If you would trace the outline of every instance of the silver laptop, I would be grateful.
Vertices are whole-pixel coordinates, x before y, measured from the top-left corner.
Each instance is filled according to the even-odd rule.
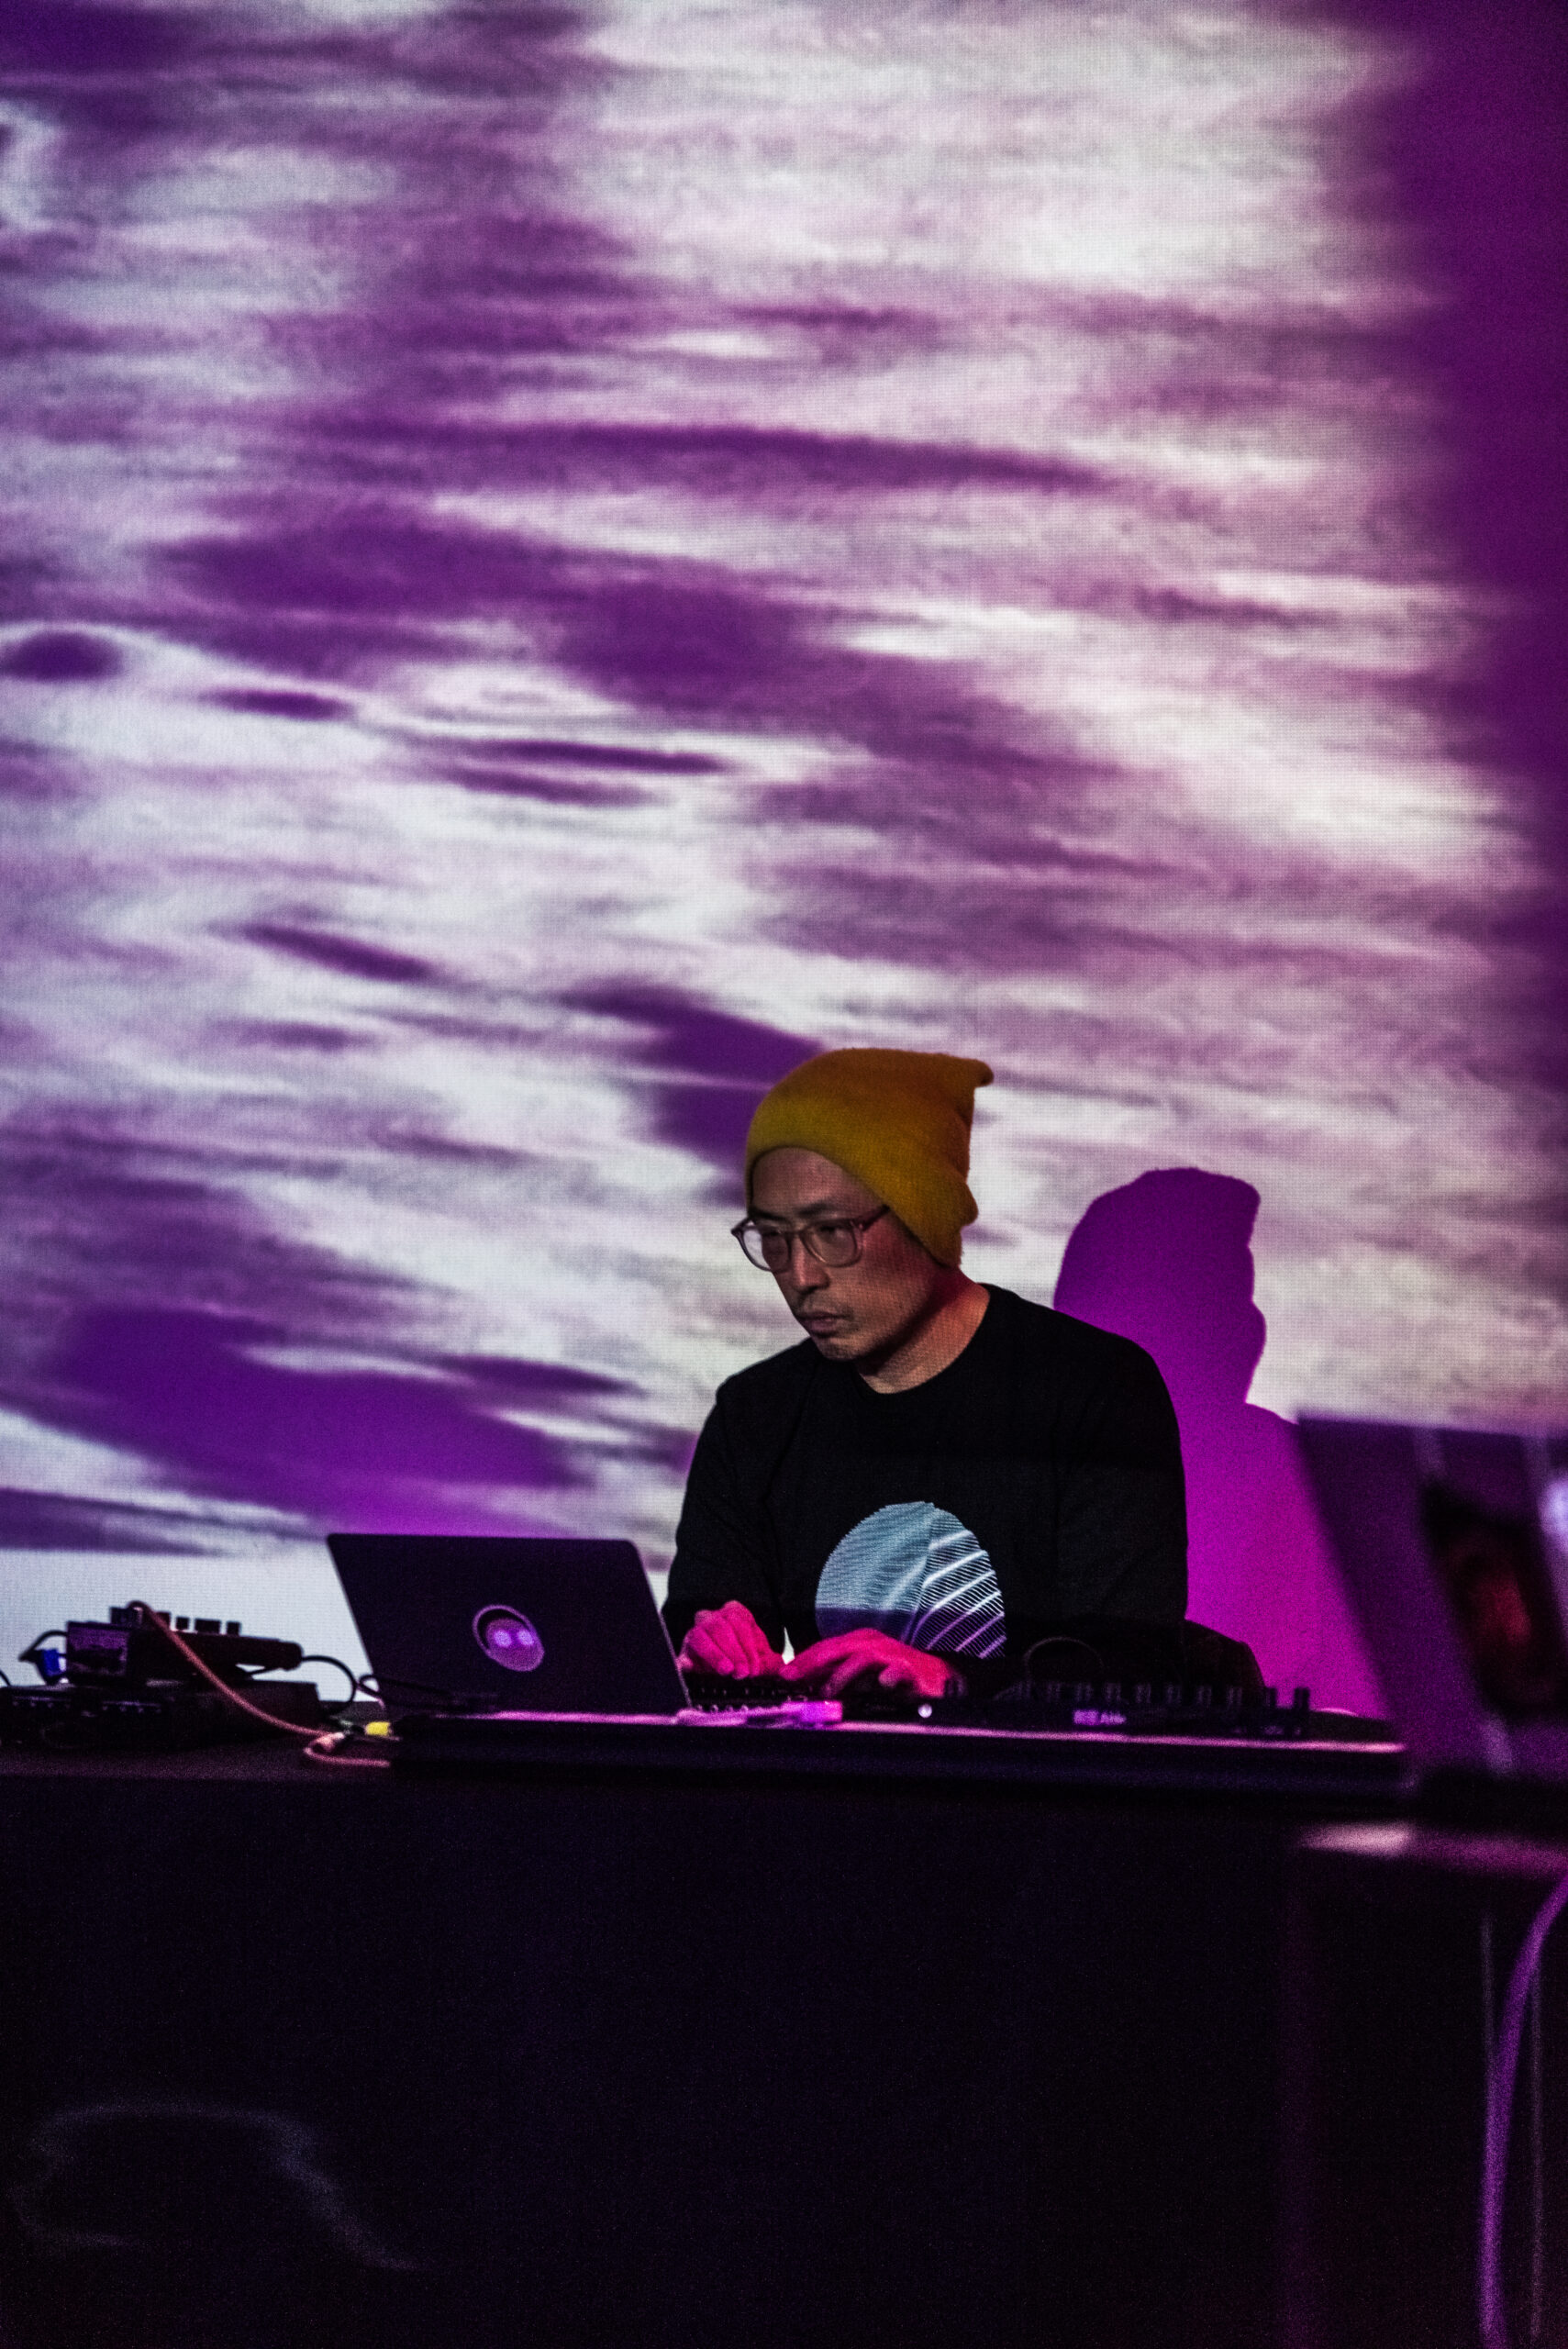
[[[476,1709],[532,1713],[673,1715],[686,1703],[684,1686],[638,1552],[629,1542],[517,1537],[339,1534],[328,1536],[328,1547],[384,1703],[393,1713]]]
[[[1474,1432],[1309,1418],[1298,1423],[1301,1446],[1320,1512],[1396,1726],[1422,1775],[1568,1784],[1568,1438]]]

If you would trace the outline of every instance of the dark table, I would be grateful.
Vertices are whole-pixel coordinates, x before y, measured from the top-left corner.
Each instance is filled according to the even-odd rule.
[[[1394,1822],[1313,1831],[1293,1859],[1287,2005],[1287,2135],[1296,2150],[1287,2178],[1286,2349],[1473,2349],[1478,2338],[1476,2277],[1487,2057],[1510,1971],[1532,1917],[1568,1868],[1568,1821],[1561,1839]],[[1568,1919],[1547,1943],[1536,2029],[1527,2035],[1518,2082],[1504,2243],[1505,2312],[1514,2349],[1568,2349]]]
[[[1073,2344],[1074,2349],[1253,2349],[1273,2337],[1277,2254],[1280,1966],[1287,1851],[1304,1823],[1343,1809],[1329,1801],[844,1773],[824,1773],[802,1737],[797,1767],[656,1772],[635,1754],[553,1753],[510,1784],[313,1768],[271,1745],[145,1760],[0,1755],[0,2078],[8,2199],[0,2203],[0,2342],[17,2349],[302,2349],[352,2341],[391,2349],[541,2343],[552,2349],[770,2349],[774,2343]]]

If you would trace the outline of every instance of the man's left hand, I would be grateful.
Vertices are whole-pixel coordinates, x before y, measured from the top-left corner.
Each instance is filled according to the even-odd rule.
[[[872,1674],[884,1690],[924,1698],[937,1698],[962,1693],[962,1676],[946,1658],[906,1645],[875,1629],[861,1628],[820,1641],[798,1653],[783,1666],[783,1677],[800,1683],[817,1696],[837,1698],[858,1679]]]

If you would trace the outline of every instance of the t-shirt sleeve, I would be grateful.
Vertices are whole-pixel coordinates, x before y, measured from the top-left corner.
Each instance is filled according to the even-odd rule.
[[[1184,1477],[1177,1420],[1162,1376],[1151,1357],[1129,1341],[1120,1341],[1100,1376],[1085,1382],[1062,1457],[1057,1545],[1058,1602],[1062,1616],[1106,1615],[1155,1621],[1179,1621],[1185,1615],[1187,1536]]]
[[[721,1398],[708,1417],[698,1441],[688,1476],[663,1613],[670,1638],[678,1651],[700,1608],[716,1608],[736,1598],[747,1606],[774,1648],[783,1652],[784,1627],[778,1594],[768,1568],[765,1527],[760,1504],[749,1498],[738,1467],[734,1439]]]

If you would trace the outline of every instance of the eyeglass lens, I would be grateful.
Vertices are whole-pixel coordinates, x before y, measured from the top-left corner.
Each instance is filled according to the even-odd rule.
[[[828,1268],[844,1268],[856,1261],[861,1252],[861,1234],[855,1223],[844,1222],[803,1227],[795,1234],[777,1230],[764,1230],[750,1224],[743,1227],[740,1234],[745,1253],[760,1267],[775,1272],[785,1270],[790,1261],[793,1240],[797,1238],[811,1255]]]

